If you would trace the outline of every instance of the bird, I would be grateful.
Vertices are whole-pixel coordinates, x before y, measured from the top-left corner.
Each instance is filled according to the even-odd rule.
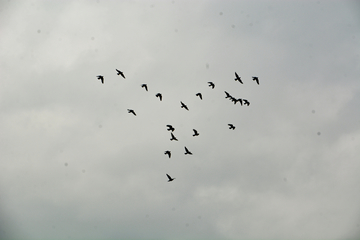
[[[243,98],[244,104],[245,105],[249,106],[250,104],[250,102],[248,100],[244,99]]]
[[[201,93],[197,93],[196,96],[198,96],[202,101],[202,94]]]
[[[136,112],[135,114],[134,110],[130,109],[127,109],[129,114],[130,113],[131,113],[135,115],[136,117]]]
[[[240,98],[235,101],[240,102],[241,106],[243,105],[242,99]]]
[[[234,130],[235,128],[236,127],[232,124],[227,124],[229,125],[229,129],[230,129]]]
[[[240,78],[236,72],[235,73],[235,77],[236,75],[235,81],[239,81],[242,85],[243,83],[241,79],[241,76]]]
[[[258,77],[253,76],[252,78],[254,82],[255,80],[256,82],[259,86],[259,81]]]
[[[172,125],[165,125],[169,128],[166,130],[171,131],[173,132],[175,129],[176,128],[172,127]]]
[[[215,86],[216,85],[212,82],[208,82],[210,88],[211,86],[212,88],[213,90]]]
[[[228,92],[224,91],[226,95],[225,99],[226,98],[231,98],[232,97]]]
[[[189,111],[188,107],[182,102],[180,100],[181,106],[181,108],[184,108]]]
[[[237,101],[237,99],[233,97],[232,97],[230,97],[230,99],[233,103],[234,102],[235,105]]]
[[[125,80],[125,74],[124,76],[123,72],[119,71],[121,70],[116,69],[117,73],[117,75],[121,75]]]
[[[143,89],[144,87],[146,91],[148,91],[147,84],[142,84],[141,86]]]
[[[104,83],[104,77],[102,75],[98,75],[97,78],[99,81],[100,79],[103,85]]]
[[[167,152],[166,150],[164,154],[167,154],[170,159],[171,157],[171,151],[167,150]]]
[[[171,178],[167,173],[166,176],[167,176],[169,180],[167,181],[169,182],[173,181],[175,178]]]
[[[192,155],[192,153],[188,150],[186,146],[184,147],[186,152],[184,153],[185,155],[188,154]]]
[[[193,136],[196,137],[194,136],[199,136],[199,134],[196,129],[193,129],[194,133]]]
[[[160,101],[162,101],[162,94],[160,93],[158,93],[154,96],[159,97]]]
[[[171,135],[171,140],[170,138],[171,142],[173,140],[178,141],[178,140],[173,134],[172,132]]]

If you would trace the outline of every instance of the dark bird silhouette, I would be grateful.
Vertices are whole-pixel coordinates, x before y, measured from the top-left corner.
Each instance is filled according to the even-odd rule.
[[[173,140],[178,141],[178,140],[173,134],[172,132],[171,135],[171,140],[170,138],[171,142]]]
[[[169,150],[165,151],[164,155],[165,154],[166,155],[167,154],[170,159],[171,157],[171,151],[167,151]]]
[[[192,153],[186,148],[188,147],[184,147],[186,152],[184,153],[185,155],[188,154],[192,155]]]
[[[135,115],[136,117],[136,112],[135,114],[134,110],[130,109],[127,109],[129,114],[130,113],[131,113]]]
[[[160,93],[158,93],[154,96],[159,97],[160,101],[162,101],[162,94]]]
[[[98,75],[97,78],[99,81],[100,79],[103,85],[104,83],[104,77],[102,75]]]
[[[147,92],[148,90],[147,84],[142,84],[141,86],[143,89],[144,87]]]
[[[224,91],[226,95],[225,99],[226,98],[231,98],[232,97],[228,92]]]
[[[248,100],[244,99],[243,98],[244,105],[245,105],[249,106],[250,104],[250,102]]]
[[[194,133],[193,136],[199,136],[199,134],[196,129],[193,129]]]
[[[240,78],[236,72],[235,73],[235,77],[236,75],[235,81],[239,81],[242,85],[243,83],[241,79],[241,76]]]
[[[173,181],[175,178],[171,178],[167,173],[166,176],[167,176],[169,180],[167,181],[169,182]]]
[[[259,81],[258,77],[254,77],[254,75],[252,78],[254,82],[255,80],[258,85],[259,85]]]
[[[123,72],[119,71],[121,70],[116,69],[117,73],[117,75],[121,75],[125,80],[125,74],[124,76]]]
[[[242,99],[240,98],[235,101],[240,102],[241,106],[243,105]]]
[[[237,99],[231,96],[230,99],[235,105],[237,101]]]
[[[208,82],[210,88],[211,86],[212,88],[213,90],[215,86],[216,85],[212,82]]]
[[[202,94],[201,93],[197,93],[196,96],[198,96],[202,101]]]
[[[235,128],[236,127],[232,124],[227,124],[229,125],[229,129],[230,129],[234,130]]]
[[[166,130],[170,131],[174,132],[173,131],[176,129],[171,126],[173,125],[165,125],[169,128]]]
[[[181,108],[184,108],[189,111],[188,107],[182,102],[181,103]]]

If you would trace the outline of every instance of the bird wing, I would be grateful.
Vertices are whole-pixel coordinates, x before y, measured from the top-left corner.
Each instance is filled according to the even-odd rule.
[[[238,80],[239,78],[239,77],[237,73],[235,71],[235,75]]]
[[[167,173],[166,175],[170,181],[172,179]]]

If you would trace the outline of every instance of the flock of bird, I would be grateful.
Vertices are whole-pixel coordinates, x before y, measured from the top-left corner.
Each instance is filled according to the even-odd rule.
[[[244,105],[249,106],[250,102],[246,99],[236,98],[234,97],[226,91],[224,91],[226,95],[225,98],[231,100],[235,105],[238,101],[242,107]],[[173,133],[175,129],[172,125],[166,125],[168,131],[171,131],[170,135],[171,135],[170,141],[178,141],[178,140]],[[235,72],[235,78],[234,80],[239,82],[239,83],[243,84],[243,83],[240,76]],[[121,70],[115,69],[118,75],[122,76],[125,80],[126,79],[124,74]],[[97,79],[103,83],[104,85],[104,76],[98,74]],[[185,104],[181,101],[180,100],[181,107],[188,111],[189,111],[189,109],[186,104]],[[184,155],[192,155],[192,151],[191,153],[186,146],[184,147],[185,151]],[[171,152],[170,150],[167,150],[163,153],[169,157],[167,158],[171,158]],[[161,101],[162,101],[162,94],[158,92],[155,96]],[[191,136],[195,137],[200,135],[196,129],[193,129],[194,134]],[[254,80],[259,86],[259,78],[254,76],[252,78],[253,82]],[[228,124],[230,130],[235,130],[235,126],[232,123]],[[169,183],[170,182],[172,181],[176,178],[172,178],[170,175],[166,174]],[[129,113],[134,114],[132,115],[136,116],[135,110],[131,109],[127,109]],[[209,86],[213,89],[215,88],[215,84],[212,82],[208,82]],[[141,87],[148,91],[148,87],[147,84],[142,84]],[[202,95],[200,92],[195,94],[198,96],[202,101]]]

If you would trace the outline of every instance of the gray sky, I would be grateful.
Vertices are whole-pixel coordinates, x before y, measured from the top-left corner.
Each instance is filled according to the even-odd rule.
[[[0,239],[295,239],[358,239],[360,235],[360,111],[360,25],[359,4],[350,1],[80,1],[2,1],[0,5],[0,61],[1,77],[0,100]],[[225,90],[237,98],[249,99],[250,106],[235,105],[225,98]],[[178,142],[170,141],[170,134],[166,129],[167,124],[173,125]],[[234,71],[241,75],[244,85],[234,81]],[[124,72],[126,79],[116,75],[116,68]],[[96,75],[105,76],[105,85],[96,79]],[[165,173],[177,178],[168,184]],[[259,76],[260,86],[251,80],[251,76]],[[189,111],[180,108],[180,100],[187,104]],[[184,146],[188,147],[193,156],[184,155]],[[172,150],[171,160],[164,154],[164,150]],[[149,92],[140,87],[142,83],[148,83]],[[127,113],[128,108],[135,109],[137,116]],[[163,102],[154,96],[159,92],[163,94]],[[227,123],[235,124],[236,130],[229,130]],[[215,83],[215,89],[208,88],[209,80]],[[201,135],[192,137],[194,127]],[[194,95],[202,92],[203,101]]]

